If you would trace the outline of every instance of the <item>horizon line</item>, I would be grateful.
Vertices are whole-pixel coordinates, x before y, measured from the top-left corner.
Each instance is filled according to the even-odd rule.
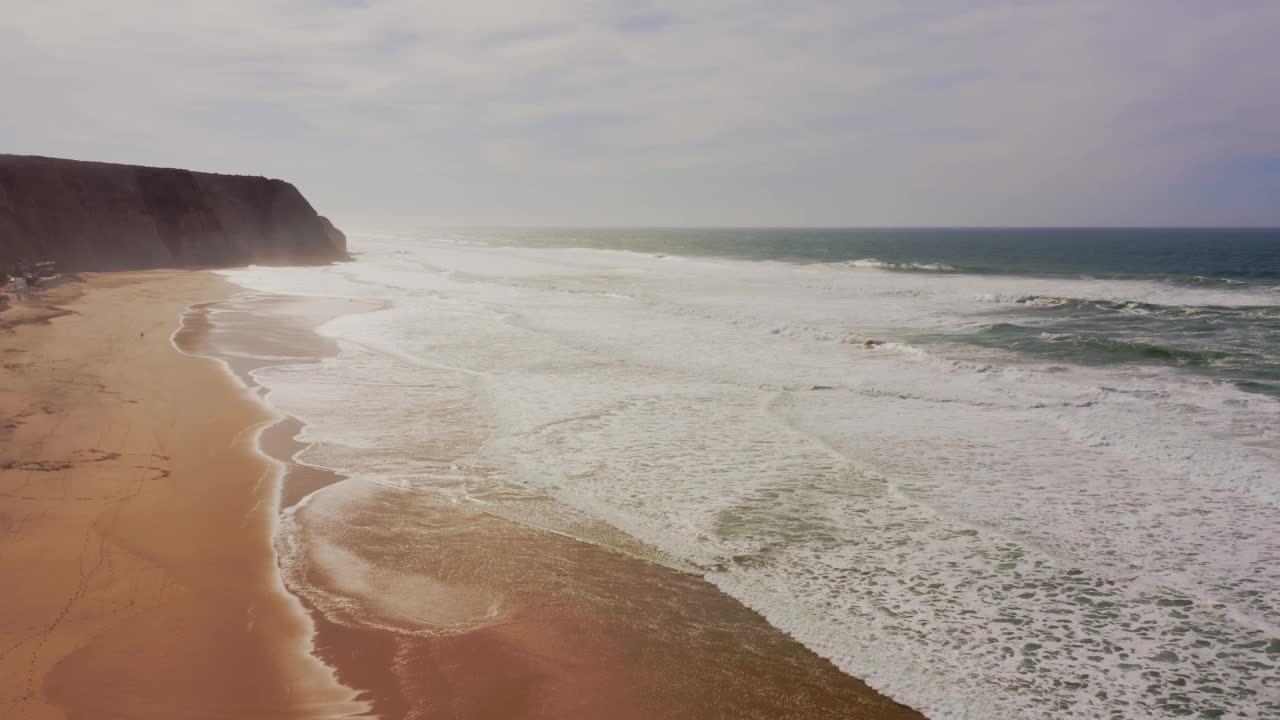
[[[1156,231],[1219,231],[1223,230],[1242,231],[1280,231],[1280,225],[1046,225],[740,225],[698,224],[682,225],[660,224],[606,224],[518,223],[428,223],[419,225],[417,229],[485,229],[518,230],[522,229],[569,230],[822,230],[845,231],[936,231],[941,230],[1006,231],[1043,231],[1050,230],[1073,231],[1149,230]],[[382,228],[381,231],[396,231],[389,228]],[[362,232],[357,228],[351,232]],[[365,229],[372,232],[375,228]]]

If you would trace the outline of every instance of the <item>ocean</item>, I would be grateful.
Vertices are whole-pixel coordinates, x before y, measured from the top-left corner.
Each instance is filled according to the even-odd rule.
[[[476,229],[353,236],[354,262],[316,268],[251,268],[223,273],[246,290],[240,309],[221,310],[227,323],[265,297],[327,298],[319,333],[338,345],[335,357],[280,361],[252,373],[273,405],[305,422],[301,461],[348,475],[287,511],[279,544],[289,585],[323,613],[414,631],[414,618],[439,617],[437,597],[414,575],[412,557],[429,554],[438,525],[400,521],[406,506],[468,507],[699,574],[847,672],[935,718],[1277,717],[1280,708],[1280,230],[549,230]],[[502,614],[502,598],[475,596],[472,610],[433,624],[461,631]],[[337,591],[308,583],[317,570],[354,579]],[[387,547],[406,560],[386,568]]]

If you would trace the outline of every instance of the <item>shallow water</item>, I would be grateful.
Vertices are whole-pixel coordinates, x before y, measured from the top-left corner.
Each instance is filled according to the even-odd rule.
[[[1272,285],[1173,281],[1166,277],[1081,277],[897,270],[869,263],[810,263],[678,256],[592,248],[501,246],[494,239],[355,237],[356,262],[324,268],[255,268],[226,274],[247,288],[308,296],[377,299],[384,309],[339,317],[320,328],[341,350],[318,365],[271,367],[255,373],[278,406],[306,422],[307,462],[340,470],[368,485],[472,508],[635,554],[657,548],[649,559],[695,570],[846,671],[937,717],[1266,717],[1280,712],[1280,511],[1280,405],[1268,389],[1277,298]],[[440,618],[434,589],[389,586],[395,569],[354,568],[332,609],[467,624],[500,611],[482,602]],[[323,508],[331,534],[350,521],[332,495]]]

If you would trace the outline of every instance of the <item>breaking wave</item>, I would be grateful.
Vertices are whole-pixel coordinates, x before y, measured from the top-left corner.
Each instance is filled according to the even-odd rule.
[[[1136,300],[1108,298],[1086,298],[1034,295],[1007,296],[1003,295],[990,295],[984,298],[992,302],[1017,304],[1029,308],[1066,311],[1093,311],[1148,316],[1160,318],[1182,318],[1202,316],[1228,316],[1243,319],[1280,319],[1280,306],[1260,305],[1169,305]]]
[[[929,273],[984,272],[979,268],[964,268],[940,262],[902,262],[884,261],[873,258],[865,258],[842,263],[848,267],[859,268],[868,268],[899,272],[925,272]]]
[[[1253,285],[1249,281],[1238,279],[1192,275],[1180,275],[1166,274],[1158,278],[1163,281],[1175,284],[1196,287],[1212,286],[1229,287],[1241,287]],[[1259,275],[1258,279],[1267,279],[1276,278],[1274,274],[1268,273]]]
[[[1232,357],[1229,353],[1213,350],[1192,350],[1168,347],[1150,343],[1066,334],[1042,333],[1040,337],[1047,342],[1056,343],[1065,343],[1095,353],[1108,360],[1133,361],[1159,361],[1183,364],[1193,364],[1198,365],[1209,364]]]
[[[1180,365],[1211,365],[1233,357],[1232,353],[1213,349],[1192,349],[1172,347],[1146,342],[1070,333],[1048,332],[1038,328],[1009,323],[995,323],[979,327],[979,333],[983,336],[1007,340],[1009,346],[1020,350],[1039,349],[1061,357],[1061,347],[1068,347],[1078,352],[1071,353],[1072,359],[1089,364],[1116,362],[1122,363],[1151,362]],[[1028,348],[1032,343],[1039,348]]]

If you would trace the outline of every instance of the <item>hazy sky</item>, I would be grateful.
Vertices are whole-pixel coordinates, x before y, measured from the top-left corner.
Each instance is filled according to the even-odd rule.
[[[1153,224],[1280,224],[1280,0],[919,1],[693,0],[686,2],[417,2],[409,0],[0,0],[0,150],[274,176],[294,181],[320,210],[350,228],[445,223],[824,225]]]

